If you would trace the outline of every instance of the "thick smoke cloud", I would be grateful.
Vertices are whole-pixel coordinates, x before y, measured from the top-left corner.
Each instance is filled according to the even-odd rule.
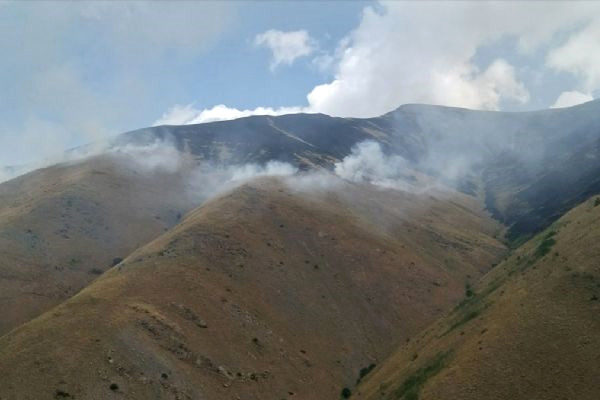
[[[187,177],[187,190],[188,196],[198,201],[203,202],[221,194],[256,178],[269,176],[284,177],[292,176],[298,172],[298,169],[290,164],[272,160],[263,165],[254,163],[226,165],[219,165],[209,162],[204,162],[194,167]]]
[[[145,145],[140,145],[128,144],[112,148],[106,153],[111,156],[130,161],[136,167],[146,172],[152,172],[157,170],[161,170],[169,173],[173,173],[183,167],[184,159],[173,143],[168,140],[158,141]]]
[[[349,181],[361,183],[366,182],[386,188],[404,189],[408,189],[409,169],[409,164],[405,159],[397,155],[385,155],[380,144],[373,141],[364,141],[354,146],[350,155],[346,156],[343,160],[335,165],[335,172],[338,177]]]

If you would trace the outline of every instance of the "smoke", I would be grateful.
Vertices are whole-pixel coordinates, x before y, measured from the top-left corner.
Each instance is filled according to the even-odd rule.
[[[149,144],[144,145],[128,144],[111,148],[108,152],[109,156],[117,157],[123,160],[129,161],[136,167],[146,172],[152,172],[157,170],[161,170],[170,173],[174,173],[183,167],[184,159],[183,155],[178,151],[173,142],[168,140],[157,140]]]
[[[249,164],[238,166],[233,166],[228,168],[228,171],[231,177],[227,182],[238,182],[245,181],[262,176],[287,176],[292,175],[298,172],[298,169],[290,164],[278,161],[269,161],[263,166],[255,164]]]
[[[203,162],[192,169],[187,178],[187,194],[196,201],[203,202],[256,178],[269,176],[278,177],[285,177],[292,176],[298,173],[298,169],[291,164],[273,160],[263,164],[250,163],[244,164],[220,165],[209,162]]]
[[[100,154],[107,152],[109,148],[109,141],[98,141],[98,142],[75,148],[65,151],[56,153],[36,161],[21,165],[11,166],[0,166],[0,183],[7,181],[36,170],[59,164],[70,164],[79,162]]]
[[[342,186],[343,181],[335,174],[325,170],[320,170],[318,171],[314,171],[297,174],[285,178],[284,182],[289,189],[298,192],[313,192],[322,193],[329,192],[340,189]]]
[[[351,154],[347,156],[340,162],[335,165],[335,174],[341,178],[350,181],[359,183],[366,182],[380,187],[404,190],[410,190],[411,186],[410,182],[416,180],[411,173],[409,164],[405,159],[397,155],[385,155],[380,144],[376,142],[368,140],[357,144],[351,149]]]
[[[0,168],[0,183],[7,181],[15,177],[15,173],[13,169],[8,167],[4,167]]]

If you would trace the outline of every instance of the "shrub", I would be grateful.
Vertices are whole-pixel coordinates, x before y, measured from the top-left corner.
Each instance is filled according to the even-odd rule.
[[[357,381],[357,384],[368,374],[376,367],[376,364],[372,363],[368,366],[363,368],[359,371],[359,377]]]
[[[600,197],[597,197],[594,202],[594,207],[596,207],[600,205]]]
[[[419,394],[422,387],[429,379],[439,373],[445,366],[451,353],[450,352],[440,352],[424,366],[405,379],[405,380],[396,391],[395,394],[396,398],[407,400],[416,400],[419,398]]]
[[[536,250],[536,256],[541,257],[542,257],[549,253],[552,248],[556,242],[556,240],[552,237],[557,233],[554,231],[552,231],[545,235],[545,236],[541,243],[538,246]]]
[[[350,398],[352,394],[351,390],[348,388],[346,387],[342,389],[341,394],[341,398],[346,399]]]
[[[466,283],[465,288],[465,296],[468,298],[473,297],[475,293],[470,284],[471,283]]]

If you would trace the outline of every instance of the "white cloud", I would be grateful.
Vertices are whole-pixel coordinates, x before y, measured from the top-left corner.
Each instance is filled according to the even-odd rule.
[[[316,49],[316,42],[310,36],[307,31],[303,30],[285,32],[277,30],[270,30],[257,35],[254,40],[254,44],[257,46],[267,47],[271,51],[272,55],[270,66],[272,71],[281,64],[291,65],[297,59],[301,57],[310,55]]]
[[[311,65],[334,76],[329,82],[314,87],[307,96],[307,106],[279,109],[235,110],[222,105],[206,110],[195,110],[189,106],[173,108],[158,121],[167,123],[169,114],[182,116],[174,119],[178,123],[202,122],[220,119],[228,119],[263,113],[272,115],[295,112],[319,112],[336,116],[363,117],[377,116],[408,103],[424,103],[480,109],[497,110],[511,104],[526,104],[531,96],[522,76],[527,76],[526,71],[515,68],[507,59],[517,53],[541,64],[539,76],[548,71],[543,65],[545,59],[548,67],[571,73],[579,78],[581,93],[592,93],[600,88],[600,2],[521,2],[508,4],[503,2],[383,2],[365,8],[357,28],[341,40],[331,53],[320,51],[313,59]],[[305,31],[297,31],[296,48],[301,49],[286,56],[283,36],[294,32],[267,31],[254,41],[273,49],[273,68],[281,63],[293,62],[296,54],[311,54],[311,39]],[[500,53],[485,66],[474,62],[479,48],[494,48],[500,39],[513,39],[515,44],[506,54]],[[535,24],[530,23],[534,15]]]
[[[309,106],[317,111],[332,115],[365,117],[379,115],[406,103],[428,103],[484,109],[498,109],[506,102],[526,103],[530,97],[524,83],[519,80],[516,70],[506,60],[498,59],[480,71],[473,60],[478,49],[506,37],[516,37],[518,50],[530,55],[536,50],[550,45],[556,33],[571,29],[588,20],[591,16],[600,17],[600,3],[538,2],[508,3],[496,2],[386,2],[365,9],[359,27],[349,35],[344,51],[339,52],[334,79],[328,83],[317,86],[308,94]],[[593,63],[599,68],[600,62],[595,61],[600,51],[596,51],[580,64],[589,65]],[[596,33],[591,40],[597,41],[600,35]],[[530,23],[534,15],[536,24]]]
[[[583,93],[578,91],[568,91],[561,93],[555,102],[550,108],[558,108],[569,107],[590,101],[594,99],[590,94]]]
[[[184,106],[176,105],[163,114],[160,119],[154,122],[153,126],[162,125],[182,125],[195,124],[225,120],[230,120],[255,115],[272,115],[272,116],[305,112],[310,112],[310,110],[300,107],[281,107],[276,109],[268,107],[260,107],[250,110],[241,110],[223,105],[218,105],[208,109],[196,109],[192,103]]]
[[[579,78],[582,87],[586,92],[591,92],[600,88],[600,17],[596,13],[596,18],[591,22],[574,34],[561,46],[551,51],[548,55],[547,59],[548,65],[558,70],[568,72]]]

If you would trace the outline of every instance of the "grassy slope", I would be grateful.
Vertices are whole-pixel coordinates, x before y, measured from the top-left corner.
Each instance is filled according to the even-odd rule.
[[[56,166],[36,171],[0,185],[0,246],[2,253],[0,260],[0,335],[38,315],[75,294],[104,271],[111,267],[115,258],[123,258],[136,248],[161,234],[178,221],[178,215],[183,213],[190,207],[181,195],[181,183],[177,175],[162,173],[144,174],[119,164],[114,160],[97,158],[83,163]]]
[[[191,212],[180,225],[134,253],[73,298],[0,339],[0,398],[30,399],[50,398],[203,399],[330,399],[338,396],[342,387],[354,383],[361,368],[380,361],[390,350],[440,315],[463,296],[465,280],[480,277],[504,252],[503,246],[492,237],[499,227],[479,210],[474,200],[458,195],[453,198],[374,190],[351,185],[344,190],[350,197],[319,193],[303,195],[268,179],[242,187]]]
[[[597,399],[600,392],[598,369],[600,365],[600,270],[598,262],[600,251],[600,209],[595,199],[591,199],[569,212],[549,228],[519,248],[504,262],[485,276],[475,289],[476,295],[464,301],[454,312],[435,323],[402,347],[381,366],[367,377],[352,398],[363,399],[564,399]]]

